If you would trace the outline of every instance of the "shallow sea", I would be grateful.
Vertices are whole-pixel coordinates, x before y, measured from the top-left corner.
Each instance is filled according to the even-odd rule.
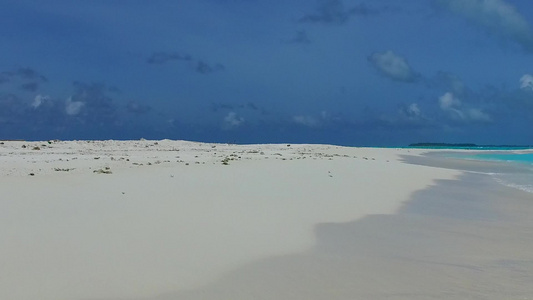
[[[490,174],[496,181],[504,185],[528,192],[533,193],[533,152],[529,151],[517,151],[515,150],[511,152],[510,150],[498,151],[498,149],[493,149],[497,151],[484,152],[480,152],[456,154],[453,155],[454,158],[487,161],[496,161],[505,163],[516,167],[517,172],[499,172],[497,171]]]
[[[442,156],[458,159],[497,162],[503,163],[513,168],[496,168],[488,174],[494,178],[494,180],[501,184],[527,192],[533,193],[533,147],[529,146],[519,147],[497,147],[477,146],[475,147],[414,147],[412,148],[433,149],[443,150]],[[459,152],[446,152],[446,150],[468,150]]]

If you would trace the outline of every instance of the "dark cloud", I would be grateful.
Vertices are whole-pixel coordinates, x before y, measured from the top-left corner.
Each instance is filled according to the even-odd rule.
[[[466,19],[472,24],[483,29],[489,33],[503,38],[513,40],[519,44],[528,52],[533,52],[533,34],[530,25],[524,16],[512,5],[503,0],[482,1],[480,0],[434,0],[438,7],[443,8]]]
[[[25,91],[33,92],[37,91],[39,87],[39,83],[35,82],[27,82],[29,83],[24,83],[20,85],[20,88]]]
[[[186,54],[182,54],[175,52],[156,52],[151,55],[146,61],[150,64],[163,64],[172,61],[191,61],[192,59],[191,55]]]
[[[440,90],[441,94],[436,95],[431,101],[437,109],[435,114],[441,117],[440,121],[451,126],[477,123],[480,124],[486,123],[499,124],[518,122],[522,122],[533,119],[533,90],[527,84],[528,74],[518,78],[516,88],[510,88],[502,86],[487,85],[477,89],[472,89],[455,74],[449,72],[439,71],[435,77],[428,81],[430,88]]]
[[[366,4],[362,3],[350,8],[346,8],[344,4],[341,0],[318,0],[318,7],[315,13],[306,15],[299,20],[299,22],[306,23],[319,23],[337,25],[341,25],[347,22],[352,16],[366,16],[378,14],[381,11],[368,7]]]
[[[414,118],[412,116],[404,114],[404,111],[399,111],[396,115],[383,115],[378,118],[375,122],[369,122],[368,127],[387,128],[392,131],[419,130],[426,130],[435,129],[442,126],[442,124],[440,124],[431,119],[418,117]]]
[[[13,94],[7,94],[5,95],[0,95],[0,135],[4,139],[21,139],[21,132],[26,131],[28,124],[23,122],[24,118],[24,108],[22,99]]]
[[[41,83],[45,83],[49,81],[45,76],[34,70],[30,68],[20,68],[13,71],[5,71],[0,73],[0,84],[8,82],[12,82],[16,85],[18,84],[21,90],[33,92],[37,91]]]
[[[263,114],[266,114],[266,110],[263,108],[261,108],[255,104],[251,102],[247,102],[247,103],[236,104],[220,103],[212,103],[211,106],[211,111],[216,112],[226,110],[244,110],[259,111]]]
[[[197,62],[195,70],[199,73],[203,74],[207,74],[219,71],[221,71],[225,70],[225,67],[221,64],[216,63],[218,64],[211,65],[201,60]]]
[[[509,120],[513,121],[522,118],[533,120],[533,92],[524,89],[508,90],[492,86],[488,86],[474,95],[479,105],[482,105],[492,112],[496,120]]]
[[[18,77],[22,79],[29,80],[37,80],[43,82],[47,82],[48,80],[45,76],[30,68],[20,68],[14,71],[10,71],[3,73],[11,77]]]
[[[217,112],[220,110],[231,110],[235,109],[236,106],[231,104],[219,103],[212,103],[211,106],[211,111],[216,112]]]
[[[45,76],[30,68],[20,68],[14,71],[7,71],[0,73],[0,78],[4,78],[4,80],[7,80],[11,78],[16,78],[24,80],[29,80],[43,82],[47,82],[48,80]]]
[[[118,106],[114,99],[118,91],[116,87],[101,83],[73,82],[71,96],[59,98],[53,96],[38,94],[33,97],[17,88],[21,88],[25,91],[35,91],[43,79],[38,79],[41,75],[36,72],[16,72],[4,72],[3,74],[9,73],[10,79],[17,83],[21,78],[34,80],[17,86],[12,84],[7,87],[14,90],[8,93],[0,93],[0,135],[6,138],[29,139],[48,139],[52,138],[67,139],[78,139],[120,138],[128,128],[133,129],[139,128],[132,119],[120,113],[120,110],[134,114],[146,114],[153,109],[149,106],[132,101],[122,106]],[[144,131],[151,131],[144,128],[148,125],[143,124]]]
[[[30,80],[37,80],[43,82],[47,82],[48,80],[45,76],[30,68],[19,68],[18,70],[14,72],[14,76],[18,76],[23,79]]]
[[[288,40],[282,42],[284,42],[288,44],[301,44],[306,45],[311,43],[312,42],[308,36],[307,32],[304,30],[300,30],[302,31],[297,31],[294,37]]]
[[[8,93],[10,94],[0,95],[0,123],[10,123],[14,121],[19,120],[21,115],[23,114],[25,108],[23,99],[14,94]]]
[[[214,72],[221,71],[225,70],[225,66],[219,63],[210,64],[202,60],[195,60],[191,55],[187,54],[182,54],[175,52],[156,52],[149,57],[146,61],[150,64],[164,64],[173,61],[182,61],[192,63],[195,71],[201,74],[209,74]]]
[[[258,106],[251,102],[249,102],[244,105],[244,106],[249,109],[254,110],[259,110]]]
[[[93,83],[73,82],[75,93],[67,100],[66,109],[67,114],[77,117],[84,122],[93,122],[93,124],[100,124],[100,125],[113,123],[118,120],[117,115],[117,108],[112,99],[107,93],[112,92],[115,90],[101,83]]]
[[[48,96],[37,95],[32,103],[30,104],[31,108],[26,110],[26,119],[33,124],[33,127],[46,128],[61,128],[69,125],[69,118],[65,111],[65,101],[61,99],[53,99]]]
[[[57,130],[68,127],[68,123],[64,111],[64,102],[54,100],[39,95],[34,99],[33,103],[29,104],[29,100],[13,94],[0,96],[0,134],[5,137],[21,139],[29,139],[46,136],[50,138],[55,138]]]

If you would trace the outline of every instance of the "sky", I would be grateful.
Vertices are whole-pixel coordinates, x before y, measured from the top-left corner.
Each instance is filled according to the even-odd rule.
[[[0,0],[0,139],[48,140],[121,139],[180,139],[206,142],[239,143],[322,143],[355,146],[401,146],[421,142],[533,145],[533,3],[528,0],[152,0]]]

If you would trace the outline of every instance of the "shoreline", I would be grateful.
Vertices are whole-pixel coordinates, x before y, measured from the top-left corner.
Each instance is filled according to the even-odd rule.
[[[533,279],[533,255],[530,250],[533,244],[530,234],[533,224],[530,217],[533,212],[533,207],[529,193],[497,184],[487,174],[465,173],[456,179],[438,180],[436,184],[413,194],[397,213],[370,215],[354,221],[342,223],[323,223],[315,226],[316,244],[312,249],[296,254],[272,257],[256,261],[224,275],[218,281],[198,289],[159,296],[145,300],[185,299],[189,300],[210,299],[249,299],[257,295],[263,295],[264,299],[393,299],[397,300],[428,299],[529,299],[533,293],[533,287],[529,284]]]
[[[402,155],[420,155],[428,150],[338,147],[326,145],[227,145],[164,140],[160,141],[80,141],[36,145],[19,142],[0,144],[0,157],[5,163],[2,172],[2,192],[10,200],[1,202],[4,209],[1,221],[8,235],[3,237],[2,257],[16,258],[5,262],[3,298],[18,299],[113,299],[150,299],[156,295],[197,290],[204,293],[221,278],[257,261],[307,252],[320,242],[313,230],[327,224],[353,223],[374,216],[397,216],[414,193],[435,185],[435,180],[452,180],[465,172],[434,166],[423,166],[404,162]],[[384,188],[376,189],[375,182],[381,182]],[[22,292],[12,289],[22,286],[27,289]],[[231,285],[229,289],[241,289],[240,285]],[[111,174],[93,172],[110,170]]]

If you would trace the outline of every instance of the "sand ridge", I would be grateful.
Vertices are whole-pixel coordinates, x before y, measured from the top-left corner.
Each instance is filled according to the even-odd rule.
[[[18,176],[48,174],[55,172],[70,172],[74,173],[92,171],[112,166],[116,168],[130,168],[134,167],[176,163],[184,165],[189,165],[227,163],[242,160],[257,160],[268,159],[283,160],[306,159],[331,159],[341,157],[368,160],[376,160],[376,156],[384,153],[361,147],[356,156],[349,148],[345,147],[326,145],[284,144],[270,144],[248,145],[222,144],[164,140],[158,141],[143,140],[131,141],[117,141],[113,140],[101,141],[67,141],[51,140],[49,141],[6,141],[0,142],[0,156],[2,164],[0,176]],[[394,160],[394,155],[385,152],[385,156],[381,155],[380,159]],[[404,150],[405,154],[413,150]]]

